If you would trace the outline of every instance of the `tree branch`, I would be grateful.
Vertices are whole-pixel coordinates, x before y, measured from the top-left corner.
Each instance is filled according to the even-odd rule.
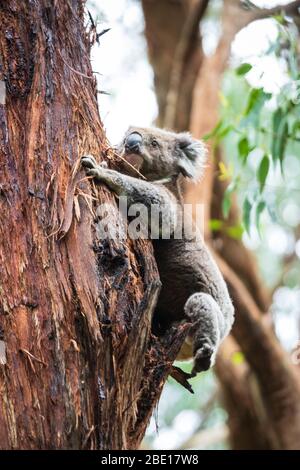
[[[298,14],[300,6],[300,1],[298,0],[292,2],[285,5],[278,5],[274,7],[270,8],[259,8],[249,0],[243,2],[243,7],[249,9],[250,18],[251,18],[249,22],[256,21],[254,20],[262,19],[283,13],[284,15],[289,16],[294,16]]]
[[[178,101],[180,86],[182,82],[182,77],[185,59],[186,59],[190,46],[195,43],[195,36],[197,35],[199,28],[199,24],[206,11],[209,1],[210,0],[199,0],[198,2],[190,11],[183,26],[181,35],[178,44],[177,44],[173,60],[173,65],[170,77],[170,82],[166,100],[166,105],[163,126],[167,128],[174,128],[174,125],[176,116]]]

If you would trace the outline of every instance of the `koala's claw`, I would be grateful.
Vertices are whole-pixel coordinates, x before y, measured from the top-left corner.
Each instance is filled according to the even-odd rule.
[[[86,155],[81,158],[81,163],[84,167],[92,169],[97,167],[97,163],[94,157],[90,155]]]
[[[98,170],[102,168],[103,169],[107,169],[108,167],[108,165],[106,161],[104,161],[98,164],[93,156],[89,155],[87,155],[81,158],[81,165],[87,169],[87,174],[93,176],[98,176],[99,174],[99,172]],[[94,173],[89,173],[89,170],[97,170],[98,172],[98,173],[92,174]]]
[[[100,179],[101,175],[101,170],[100,172],[99,168],[91,168],[86,171],[86,173],[89,177],[90,176],[94,177],[96,179]]]
[[[210,344],[206,343],[199,348],[198,348],[194,357],[194,366],[192,370],[192,374],[196,374],[198,372],[205,371],[209,369],[211,367],[212,363],[212,357],[214,353],[214,348]]]

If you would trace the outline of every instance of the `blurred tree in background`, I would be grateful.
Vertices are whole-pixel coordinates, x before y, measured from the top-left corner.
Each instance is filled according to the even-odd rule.
[[[206,236],[227,282],[236,310],[236,320],[232,335],[223,344],[214,370],[222,389],[222,403],[228,415],[228,420],[220,404],[219,390],[211,371],[194,380],[196,398],[187,397],[187,392],[172,383],[167,384],[159,409],[162,428],[156,439],[154,419],[144,444],[163,448],[173,442],[173,448],[221,448],[228,445],[234,449],[297,449],[300,442],[300,377],[296,352],[289,354],[299,338],[300,318],[300,239],[300,184],[300,146],[299,1],[263,7],[257,2],[230,0],[141,0],[142,4],[149,60],[153,70],[158,109],[157,125],[179,131],[190,130],[196,138],[206,138],[210,151],[210,161],[203,179],[198,185],[186,184],[185,200],[192,203],[205,202],[206,220]],[[239,32],[248,28],[255,34],[260,22],[267,19],[272,34],[260,61],[253,57],[232,57],[231,53]],[[139,36],[140,18],[135,18],[126,24],[126,33]],[[267,70],[277,66],[278,86],[268,79]],[[139,62],[134,56],[129,62],[135,71]]]

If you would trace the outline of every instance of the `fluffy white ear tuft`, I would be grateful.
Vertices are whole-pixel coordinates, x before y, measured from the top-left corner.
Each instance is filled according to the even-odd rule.
[[[204,171],[206,161],[207,157],[207,150],[205,144],[201,140],[197,140],[192,137],[189,133],[182,133],[178,135],[178,142],[180,150],[180,156],[178,162],[178,166],[183,175],[196,181],[200,179]]]

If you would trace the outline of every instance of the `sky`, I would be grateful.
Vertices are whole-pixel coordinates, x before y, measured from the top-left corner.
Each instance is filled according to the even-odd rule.
[[[123,0],[113,1],[105,0],[94,2],[100,6],[105,15],[101,24],[101,28],[111,27],[112,29],[102,38],[100,46],[95,46],[92,52],[92,69],[104,75],[99,76],[99,89],[111,93],[111,96],[101,94],[99,98],[100,112],[109,138],[113,144],[118,143],[126,130],[130,125],[147,126],[151,125],[157,114],[157,106],[153,86],[153,72],[147,61],[146,43],[143,34],[144,22],[140,3]],[[115,7],[118,2],[118,8]]]

